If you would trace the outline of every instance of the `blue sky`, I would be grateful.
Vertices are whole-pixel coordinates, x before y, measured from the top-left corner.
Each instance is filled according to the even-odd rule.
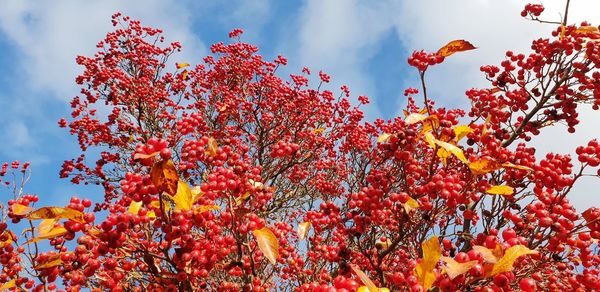
[[[80,70],[74,63],[75,55],[93,53],[95,45],[111,28],[110,15],[118,11],[141,20],[143,24],[164,29],[167,39],[182,41],[184,52],[174,57],[176,61],[199,63],[212,43],[227,40],[227,33],[237,26],[246,30],[242,40],[259,46],[263,55],[271,59],[279,54],[288,57],[289,64],[283,73],[297,73],[305,65],[315,72],[323,70],[334,77],[329,89],[336,90],[344,83],[349,86],[353,96],[368,95],[373,103],[366,110],[368,119],[393,117],[400,111],[405,101],[401,93],[408,86],[418,87],[416,71],[406,64],[407,57],[415,48],[433,51],[452,39],[467,39],[477,46],[478,50],[455,55],[428,73],[429,90],[438,103],[446,106],[466,108],[465,89],[487,86],[478,70],[481,65],[498,63],[506,50],[526,51],[532,39],[546,35],[552,27],[524,20],[518,15],[527,1],[509,0],[400,0],[360,1],[356,0],[300,1],[257,0],[253,1],[176,1],[172,0],[124,1],[54,1],[0,0],[0,111],[2,119],[0,126],[0,161],[31,160],[33,168],[33,176],[27,190],[40,196],[46,204],[66,204],[72,194],[99,199],[100,189],[75,187],[57,177],[61,162],[73,157],[77,149],[75,139],[57,127],[56,120],[69,114],[68,101],[79,92],[73,80]],[[564,139],[565,128],[545,132],[536,144],[542,154],[548,151],[568,153],[576,146],[598,137],[598,132],[591,126],[600,122],[599,114],[585,110],[579,134]],[[600,23],[600,0],[571,0],[570,21],[588,20],[596,24]],[[597,205],[600,200],[591,190],[599,185],[597,180],[588,179],[575,189],[572,199],[580,210],[586,206]],[[546,19],[559,20],[564,0],[541,1],[547,6]]]

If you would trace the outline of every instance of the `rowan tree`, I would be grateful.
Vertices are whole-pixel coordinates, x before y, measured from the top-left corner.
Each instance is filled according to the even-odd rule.
[[[266,61],[254,46],[240,41],[242,30],[231,31],[231,42],[213,44],[210,55],[194,66],[177,59],[180,43],[166,44],[160,30],[147,27],[118,13],[113,16],[114,31],[98,44],[96,55],[76,58],[84,72],[75,79],[82,93],[71,101],[71,116],[58,122],[78,139],[82,154],[65,162],[59,175],[77,184],[96,184],[104,187],[104,200],[97,202],[75,197],[64,207],[37,207],[38,196],[24,192],[30,173],[28,164],[5,163],[0,174],[13,197],[2,209],[0,228],[1,290],[64,290],[171,291],[217,290],[222,291],[454,291],[459,290],[482,291],[588,291],[600,289],[599,268],[600,208],[592,207],[579,214],[567,198],[574,185],[582,176],[600,176],[600,143],[594,139],[576,149],[577,159],[555,152],[539,158],[530,142],[544,129],[566,123],[568,135],[577,129],[579,106],[600,107],[600,33],[596,25],[567,23],[568,4],[561,22],[540,19],[544,6],[527,4],[521,16],[556,26],[551,36],[533,41],[529,53],[508,52],[499,66],[481,66],[490,87],[466,91],[472,107],[465,109],[438,108],[427,94],[425,74],[453,54],[476,48],[467,41],[455,39],[436,52],[415,51],[407,62],[416,68],[422,82],[420,89],[408,88],[404,117],[366,122],[361,108],[370,102],[364,95],[353,105],[347,85],[336,92],[321,89],[331,77],[320,71],[318,86],[309,84],[310,69],[282,79],[277,70],[288,63],[284,57]]]

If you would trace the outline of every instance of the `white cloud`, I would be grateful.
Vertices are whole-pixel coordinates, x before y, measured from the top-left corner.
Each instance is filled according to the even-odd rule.
[[[39,91],[48,91],[57,97],[69,100],[74,94],[74,78],[80,71],[74,60],[77,55],[89,55],[96,50],[95,45],[109,31],[113,30],[109,17],[115,12],[120,11],[142,21],[146,25],[162,28],[169,39],[181,41],[188,48],[183,52],[205,53],[204,45],[195,38],[190,28],[191,14],[176,1],[79,1],[71,0],[46,2],[13,0],[3,2],[3,8],[0,12],[0,28],[16,46],[20,53],[19,60],[20,72],[24,72],[23,79],[28,86]]]

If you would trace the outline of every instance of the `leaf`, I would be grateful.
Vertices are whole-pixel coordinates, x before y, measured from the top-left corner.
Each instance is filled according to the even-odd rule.
[[[529,167],[521,165],[517,165],[507,162],[508,163],[503,163],[502,166],[508,168],[512,168],[522,170],[533,171],[533,169]]]
[[[468,162],[462,150],[458,147],[450,143],[437,140],[434,140],[435,144],[443,148],[447,151],[451,153],[455,156],[461,161],[466,164],[468,164]]]
[[[448,43],[437,51],[437,55],[439,55],[445,57],[449,56],[457,52],[459,52],[476,49],[477,48],[470,43],[470,42],[463,40],[453,40]]]
[[[443,165],[446,165],[447,161],[447,158],[451,156],[451,153],[446,150],[443,148],[438,148],[437,152],[437,156],[442,160]]]
[[[376,246],[377,247],[385,250],[389,248],[389,247],[392,243],[393,242],[389,239],[386,239],[386,241],[382,241],[381,239],[378,239],[375,244]]]
[[[143,203],[142,201],[138,202],[134,201],[132,201],[129,206],[128,209],[128,213],[137,215]]]
[[[513,266],[516,260],[520,257],[526,255],[537,254],[538,252],[534,250],[530,250],[530,249],[523,245],[516,245],[507,249],[503,257],[499,259],[497,263],[493,267],[491,274],[492,277],[500,273],[512,271],[514,267]]]
[[[479,262],[475,260],[461,263],[458,262],[452,258],[448,257],[443,257],[442,260],[444,261],[445,265],[445,270],[450,279],[453,279],[458,276],[464,274],[469,271],[472,267],[478,263]]]
[[[305,238],[311,226],[311,223],[309,222],[303,222],[298,225],[297,231],[299,239],[302,240]]]
[[[50,260],[42,264],[35,266],[36,271],[37,270],[54,267],[62,264],[63,263],[60,257],[60,253],[57,258]]]
[[[362,286],[357,289],[357,292],[373,292],[366,286]],[[387,288],[378,288],[378,291],[381,292],[388,292],[391,291]]]
[[[436,139],[435,138],[431,132],[426,132],[424,135],[425,140],[426,140],[431,148],[433,148],[435,147],[435,143]]]
[[[188,184],[188,183],[180,179],[178,183],[177,191],[173,199],[175,206],[176,211],[186,210],[191,210],[193,203],[193,195],[191,189]]]
[[[58,221],[58,219],[43,219],[38,226],[38,236],[46,236],[55,226]]]
[[[11,206],[11,210],[13,214],[20,216],[26,215],[28,213],[33,210],[33,208],[21,204],[16,203],[12,205]]]
[[[34,243],[44,239],[49,239],[61,236],[67,233],[67,229],[62,226],[58,226],[51,229],[51,230],[44,234],[38,235],[38,236],[27,241],[25,244]]]
[[[497,185],[493,186],[487,190],[486,189],[486,193],[494,195],[512,195],[514,192],[514,188],[504,185]]]
[[[200,197],[204,196],[204,194],[201,189],[200,186],[195,186],[191,188],[192,198],[192,203],[196,203]]]
[[[574,34],[578,35],[583,34],[587,35],[588,34],[600,34],[598,27],[594,26],[581,26],[575,30]]]
[[[215,139],[211,137],[208,140],[207,148],[205,152],[207,156],[213,157],[217,155],[218,149],[218,145]]]
[[[415,268],[415,274],[420,283],[424,288],[425,291],[431,288],[436,278],[434,270],[442,254],[441,248],[438,240],[437,236],[434,236],[422,243],[423,256],[422,260]]]
[[[410,113],[405,119],[405,123],[408,125],[414,124],[422,121],[428,118],[428,116],[423,114],[417,113]]]
[[[187,63],[183,62],[185,63],[177,63],[177,69],[181,69],[187,67],[191,66],[189,65],[191,64]]]
[[[17,280],[13,279],[7,282],[6,282],[0,286],[0,291],[5,291],[10,289],[11,288],[15,287],[16,283],[16,281]]]
[[[499,257],[495,254],[493,250],[487,249],[489,248],[482,246],[476,245],[471,248],[481,254],[485,262],[494,264],[498,262]]]
[[[138,160],[152,158],[156,156],[161,152],[157,151],[149,154],[139,153],[135,153],[133,157],[134,160]]]
[[[322,134],[325,130],[325,128],[316,128],[311,131],[314,134]]]
[[[13,240],[13,238],[8,231],[5,231],[1,234],[4,235],[4,234],[8,235],[6,240],[4,241],[0,241],[0,248],[4,248],[4,247],[9,245],[12,244]]]
[[[178,184],[179,178],[174,164],[172,160],[163,160],[154,164],[151,170],[150,176],[153,183],[159,191],[160,193],[164,192],[172,196],[176,195]]]
[[[372,281],[368,276],[368,275],[361,270],[356,265],[352,264],[351,263],[350,267],[359,278],[364,285],[366,285],[367,288],[369,292],[375,292],[379,291],[379,289]]]
[[[217,205],[202,205],[194,208],[194,212],[197,213],[202,213],[206,211],[216,211],[221,210],[221,207]]]
[[[410,197],[409,198],[407,202],[402,204],[406,213],[408,214],[409,213],[413,210],[418,208],[419,207],[419,203],[414,198]]]
[[[391,134],[386,133],[382,133],[381,136],[380,134],[377,140],[378,143],[384,143],[388,141],[390,139],[391,135]]]
[[[481,158],[469,163],[468,165],[472,173],[476,175],[481,175],[489,173],[494,171],[500,169],[501,165],[497,162],[494,160],[487,159],[485,158]]]
[[[455,135],[455,141],[457,142],[459,141],[470,133],[472,133],[474,130],[470,127],[467,125],[458,125],[453,128]]]
[[[70,219],[81,223],[85,223],[83,216],[85,215],[81,212],[70,208],[54,207],[42,207],[30,213],[25,217],[32,220],[41,219]]]
[[[277,238],[271,230],[267,227],[263,227],[263,228],[252,231],[257,241],[259,248],[267,259],[271,262],[271,264],[275,265],[279,256],[279,244]]]

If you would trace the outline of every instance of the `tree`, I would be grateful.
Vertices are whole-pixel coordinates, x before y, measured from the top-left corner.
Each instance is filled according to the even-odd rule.
[[[352,105],[347,86],[338,94],[319,88],[331,78],[319,71],[321,83],[315,90],[309,84],[309,68],[287,81],[277,76],[277,69],[288,62],[281,56],[270,62],[259,56],[257,47],[239,41],[242,30],[231,31],[232,44],[216,43],[200,65],[168,62],[182,47],[177,43],[165,44],[160,30],[141,26],[140,22],[115,14],[112,21],[117,29],[100,42],[95,56],[76,58],[85,70],[77,79],[82,96],[73,98],[71,119],[58,122],[77,138],[83,154],[64,163],[60,175],[77,183],[101,185],[105,191],[104,201],[95,203],[74,197],[66,207],[36,207],[38,197],[23,192],[29,175],[28,164],[4,164],[1,174],[15,195],[2,210],[0,290],[13,289],[55,290],[58,284],[73,292],[83,288],[123,291],[167,290],[284,291],[432,291],[587,290],[600,289],[599,270],[600,209],[592,207],[579,215],[566,198],[575,183],[584,175],[600,176],[600,144],[595,139],[577,149],[577,163],[567,155],[549,154],[538,160],[528,142],[545,128],[566,122],[569,133],[576,130],[579,105],[600,106],[600,38],[598,26],[567,24],[568,7],[550,38],[534,40],[530,54],[508,52],[501,66],[481,66],[491,87],[466,91],[473,106],[466,110],[439,108],[427,97],[425,72],[453,54],[475,48],[469,42],[456,39],[434,53],[415,51],[408,62],[419,71],[423,88],[405,90],[408,101],[404,117],[365,123],[360,107],[368,103],[367,97],[359,96],[360,105]],[[528,4],[521,15],[539,21],[543,6]],[[466,114],[470,123],[458,124]],[[22,180],[10,180],[9,171]]]

